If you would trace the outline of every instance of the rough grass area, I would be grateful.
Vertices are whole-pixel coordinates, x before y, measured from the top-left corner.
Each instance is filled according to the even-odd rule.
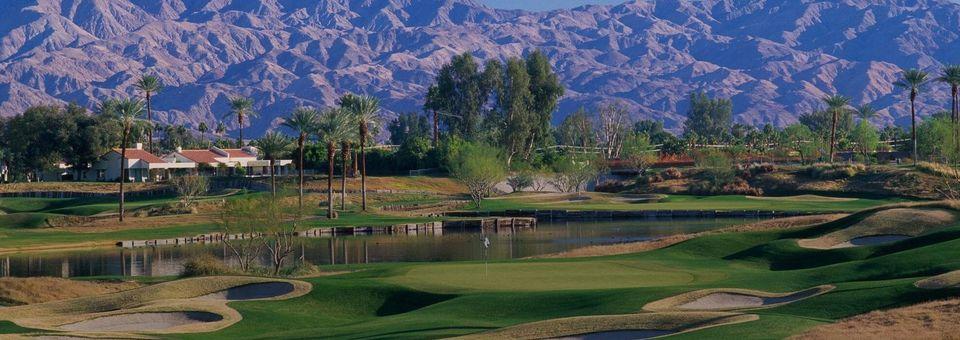
[[[368,177],[366,185],[368,190],[374,191],[389,190],[401,192],[427,192],[452,195],[463,194],[467,192],[466,188],[451,178],[443,177],[409,176],[398,176],[396,177]],[[327,190],[327,184],[325,179],[316,179],[305,182],[305,188],[311,190]],[[355,192],[360,190],[360,178],[347,178],[347,190]],[[340,180],[339,178],[334,181],[336,191],[340,191]]]
[[[952,225],[957,222],[957,213],[953,210],[929,208],[893,208],[875,212],[855,223],[847,227],[816,238],[800,240],[798,244],[803,247],[818,249],[825,249],[851,246],[850,241],[859,238],[884,235],[900,235],[914,237]]]
[[[35,278],[8,278],[0,278],[0,301],[7,304],[18,305],[32,304],[90,296],[98,295],[138,288],[141,284],[134,282],[88,281],[80,281],[58,278],[41,277]]]
[[[727,311],[776,307],[827,293],[836,287],[829,285],[824,285],[800,291],[784,293],[774,293],[754,290],[721,288],[700,290],[686,293],[652,302],[644,306],[644,310],[657,311],[700,310]]]
[[[960,270],[956,271],[952,271],[918,281],[914,284],[919,288],[926,289],[938,289],[951,288],[960,286]]]
[[[556,338],[624,330],[666,331],[677,333],[718,326],[753,321],[757,319],[756,315],[725,313],[643,313],[641,314],[593,316],[575,317],[549,320],[514,326],[499,330],[461,337],[457,339],[539,339]]]
[[[911,306],[882,311],[876,311],[842,320],[838,323],[818,326],[791,339],[957,339],[960,334],[960,298],[951,299],[924,303]]]
[[[118,188],[118,183],[95,182],[35,182],[31,183],[12,183],[0,185],[0,193],[15,193],[38,192],[65,192],[88,193],[107,193],[111,194],[117,192]],[[125,188],[128,192],[147,191],[166,188],[164,184],[152,183],[126,183]]]

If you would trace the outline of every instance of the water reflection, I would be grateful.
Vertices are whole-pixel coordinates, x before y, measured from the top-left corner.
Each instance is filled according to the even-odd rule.
[[[592,245],[611,244],[653,239],[671,235],[709,230],[731,225],[756,221],[749,219],[644,219],[619,221],[579,221],[557,222],[541,221],[536,229],[510,233],[492,233],[482,234],[478,231],[445,230],[441,233],[422,235],[382,235],[303,238],[297,254],[292,258],[305,260],[315,264],[348,264],[377,262],[454,261],[490,259],[513,259],[559,252]],[[185,261],[196,254],[209,253],[235,265],[231,254],[224,244],[149,247],[134,249],[105,249],[59,253],[23,254],[0,258],[0,275],[25,277],[34,276],[55,276],[66,277],[111,275],[134,276],[166,276],[179,274]],[[260,265],[269,265],[268,255],[263,254]],[[483,247],[484,236],[490,240],[489,250]]]

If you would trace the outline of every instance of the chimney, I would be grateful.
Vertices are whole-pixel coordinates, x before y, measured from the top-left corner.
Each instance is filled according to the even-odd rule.
[[[136,143],[135,145],[135,149],[138,150],[142,150],[143,148],[143,144],[141,143]]]
[[[176,146],[176,152],[181,153],[183,151],[182,147],[178,146],[177,148]]]

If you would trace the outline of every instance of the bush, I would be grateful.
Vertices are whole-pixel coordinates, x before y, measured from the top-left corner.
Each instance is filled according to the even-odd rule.
[[[833,180],[846,179],[854,176],[866,170],[866,166],[859,164],[837,164],[833,165],[829,164],[818,163],[813,165],[808,168],[808,172],[811,177],[815,179],[826,180]]]
[[[953,178],[958,176],[958,170],[946,164],[941,163],[927,162],[918,162],[916,166],[917,170],[931,175],[948,177],[949,178]]]
[[[218,258],[210,254],[204,253],[192,257],[185,262],[183,271],[181,277],[212,276],[237,274],[235,271],[225,264]]]
[[[677,179],[681,179],[683,178],[683,174],[679,169],[671,167],[664,170],[661,175],[663,179],[670,180]]]
[[[511,188],[513,192],[518,192],[533,185],[534,179],[532,174],[528,171],[522,171],[508,178],[507,183]]]

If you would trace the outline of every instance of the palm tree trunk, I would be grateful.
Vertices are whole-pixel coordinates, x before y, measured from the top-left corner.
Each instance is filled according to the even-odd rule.
[[[152,114],[151,93],[147,90],[146,95],[147,117],[150,127],[148,131],[148,143],[147,148],[150,152],[154,152],[153,147],[153,133]]]
[[[304,186],[304,143],[305,135],[301,134],[298,142],[299,152],[299,162],[298,166],[299,178],[299,201],[298,199],[299,208],[302,209],[303,208]]]
[[[239,113],[238,114],[239,132],[238,143],[238,147],[241,148],[243,147],[243,115]]]
[[[343,142],[341,151],[342,155],[341,166],[341,183],[340,204],[340,210],[345,210],[345,196],[346,190],[347,168],[347,156],[349,153],[349,143]]]
[[[910,100],[911,104],[911,119],[912,123],[911,130],[912,137],[913,155],[913,162],[916,166],[918,159],[918,147],[916,131],[916,119],[915,102],[917,95],[915,90],[911,92]]]
[[[334,148],[335,146],[333,142],[328,142],[327,145],[328,171],[328,189],[327,191],[328,195],[328,199],[327,204],[328,212],[327,216],[331,219],[335,218],[333,200],[333,187],[334,165]]]
[[[831,128],[830,151],[829,149],[830,156],[829,156],[831,165],[834,162],[834,151],[835,143],[836,131],[838,120],[838,113],[834,109]]]
[[[120,165],[120,173],[119,196],[119,222],[123,222],[124,218],[124,205],[125,201],[124,192],[124,184],[126,180],[125,175],[126,146],[129,133],[129,128],[125,128],[124,134],[122,140],[121,150]]]
[[[367,211],[366,186],[366,172],[365,151],[366,131],[367,133],[366,124],[361,125],[360,146],[360,164],[362,204],[362,211]]]
[[[270,167],[271,187],[271,192],[273,197],[276,198],[276,189],[275,172],[274,167],[275,161],[272,157],[270,160]]]

